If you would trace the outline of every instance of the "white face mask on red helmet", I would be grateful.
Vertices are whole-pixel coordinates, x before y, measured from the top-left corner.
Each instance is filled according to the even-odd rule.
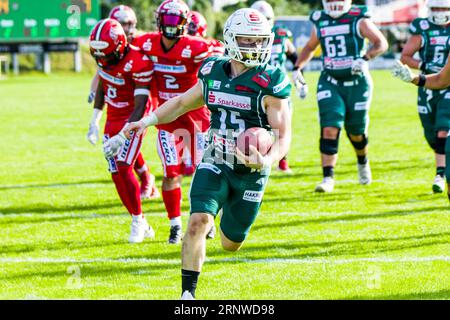
[[[450,0],[429,0],[427,4],[428,10],[429,10],[428,17],[429,21],[435,24],[440,25],[445,25],[449,23],[450,21]]]
[[[343,15],[349,11],[353,2],[350,0],[322,0],[323,6],[324,9],[327,14],[333,18],[337,18]]]
[[[251,9],[254,9],[258,11],[263,14],[271,25],[273,26],[274,20],[274,12],[272,7],[268,2],[261,0],[260,1],[256,1],[256,2],[252,4]]]
[[[236,10],[225,22],[223,36],[224,34],[224,45],[228,55],[234,60],[242,63],[247,67],[254,67],[265,64],[269,61],[274,37],[272,30],[272,28],[267,20],[259,11],[248,8]],[[261,40],[259,44],[252,46],[246,46],[238,43],[238,37],[245,38],[253,38]]]

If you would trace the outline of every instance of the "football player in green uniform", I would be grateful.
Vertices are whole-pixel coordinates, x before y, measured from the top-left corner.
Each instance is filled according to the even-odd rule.
[[[221,208],[220,232],[222,245],[225,250],[236,251],[241,247],[259,211],[263,195],[269,176],[272,163],[280,160],[288,151],[291,139],[291,120],[288,102],[291,89],[290,80],[282,70],[268,64],[273,40],[273,33],[267,19],[258,11],[247,8],[238,10],[229,17],[224,26],[224,43],[228,57],[211,57],[205,60],[198,73],[199,79],[198,83],[184,94],[169,100],[141,121],[129,124],[120,134],[128,136],[130,131],[136,131],[139,135],[148,126],[170,122],[185,113],[206,104],[211,112],[211,123],[208,135],[208,144],[201,163],[198,166],[193,178],[190,191],[190,217],[187,230],[183,238],[182,255],[182,299],[194,299],[198,277],[205,259],[206,245],[206,235]],[[250,127],[259,127],[274,132],[274,142],[269,152],[264,156],[251,146],[249,156],[242,154],[236,146],[237,136]]]
[[[323,181],[316,187],[315,192],[331,192],[334,188],[334,169],[337,161],[338,145],[340,133],[343,126],[356,152],[359,184],[371,184],[372,176],[368,159],[368,135],[369,111],[373,88],[367,62],[386,51],[388,47],[387,41],[379,30],[369,18],[366,6],[353,6],[350,0],[323,0],[324,11],[315,11],[311,14],[310,19],[314,25],[309,41],[301,52],[296,64],[300,71],[310,60],[319,44],[322,50],[323,70],[319,79],[317,93],[321,131],[320,140],[320,148],[323,173]],[[297,89],[301,89],[305,83],[301,74],[298,70],[294,75],[294,79]],[[367,37],[371,45],[366,51],[364,43]]]
[[[429,0],[427,4],[429,12],[428,18],[418,18],[414,20],[410,26],[410,31],[412,35],[402,51],[401,61],[412,68],[421,70],[425,74],[438,73],[444,66],[448,57],[449,53],[447,46],[450,33],[450,26],[448,18],[448,13],[450,9],[450,0]],[[450,126],[450,88],[439,90],[434,90],[418,87],[418,111],[423,128],[425,137],[428,143],[435,153],[436,166],[437,170],[432,187],[433,192],[438,193],[442,193],[445,188],[445,182],[444,177],[446,164],[445,157],[445,146],[448,133]],[[418,51],[420,59],[414,57]]]
[[[298,57],[296,49],[291,40],[292,34],[290,30],[283,26],[274,26],[274,11],[272,7],[268,2],[261,0],[254,2],[251,6],[251,8],[257,10],[264,15],[272,27],[272,31],[274,32],[274,41],[272,47],[270,65],[278,67],[287,72],[286,65],[286,61],[290,60],[294,65]],[[285,173],[292,173],[287,160],[287,156],[279,161],[278,168],[281,171]],[[308,87],[304,85],[300,98],[305,98],[307,93]],[[291,102],[289,106],[292,106]]]
[[[450,85],[450,60],[448,54],[446,57],[446,63],[442,69],[438,73],[428,74],[421,73],[420,75],[413,74],[407,64],[403,65],[400,61],[398,61],[392,72],[394,76],[399,78],[404,81],[412,83],[420,87],[435,90],[445,90],[448,92]],[[447,28],[450,22],[450,1],[446,0],[441,4],[439,9],[430,9],[434,12],[429,14],[434,16],[433,20],[438,21],[444,25],[444,21],[446,21]],[[447,135],[445,150],[445,163],[450,163],[450,140]],[[445,174],[447,182],[447,194],[450,201],[450,167],[446,165]],[[443,51],[450,52],[450,37],[447,36],[447,40],[445,48]],[[448,94],[443,97],[448,110],[449,105]],[[430,6],[435,6],[438,4],[430,4]]]

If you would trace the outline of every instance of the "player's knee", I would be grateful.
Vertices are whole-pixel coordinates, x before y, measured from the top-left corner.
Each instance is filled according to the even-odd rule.
[[[222,230],[220,230],[221,239],[221,243],[224,250],[232,252],[238,251],[241,247],[243,243],[244,242],[235,242],[231,240],[227,237],[224,234]]]
[[[436,139],[435,150],[436,154],[441,154],[441,155],[445,154],[445,149],[447,137],[443,138],[438,136]]]
[[[424,134],[425,138],[431,149],[436,150],[436,133],[432,130],[424,129]]]
[[[322,137],[325,139],[337,140],[339,138],[340,130],[339,128],[335,127],[325,127],[323,128],[322,129]]]
[[[369,142],[368,138],[365,134],[359,135],[354,135],[348,134],[348,137],[351,143],[356,150],[362,150],[366,148]]]
[[[330,139],[320,138],[320,152],[327,155],[334,155],[338,153],[338,148],[339,140],[337,139]]]
[[[203,236],[207,231],[210,224],[211,219],[210,219],[208,214],[204,213],[195,213],[190,216],[187,232],[189,236],[194,238],[196,237]]]
[[[181,176],[177,176],[175,177],[163,177],[162,185],[162,189],[166,191],[168,191],[182,187],[181,186]]]

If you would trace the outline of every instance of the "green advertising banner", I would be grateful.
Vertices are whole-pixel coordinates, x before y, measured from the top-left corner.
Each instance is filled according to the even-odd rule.
[[[84,37],[88,37],[92,28],[100,18],[100,7],[99,0],[0,0],[0,42],[19,42],[48,41]]]

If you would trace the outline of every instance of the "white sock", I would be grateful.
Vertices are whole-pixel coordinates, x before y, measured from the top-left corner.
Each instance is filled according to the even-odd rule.
[[[143,215],[141,214],[139,215],[132,215],[132,221],[135,222],[135,221],[140,222],[143,220]]]
[[[176,226],[180,226],[181,228],[182,224],[181,216],[179,217],[178,217],[170,219],[170,227]]]

